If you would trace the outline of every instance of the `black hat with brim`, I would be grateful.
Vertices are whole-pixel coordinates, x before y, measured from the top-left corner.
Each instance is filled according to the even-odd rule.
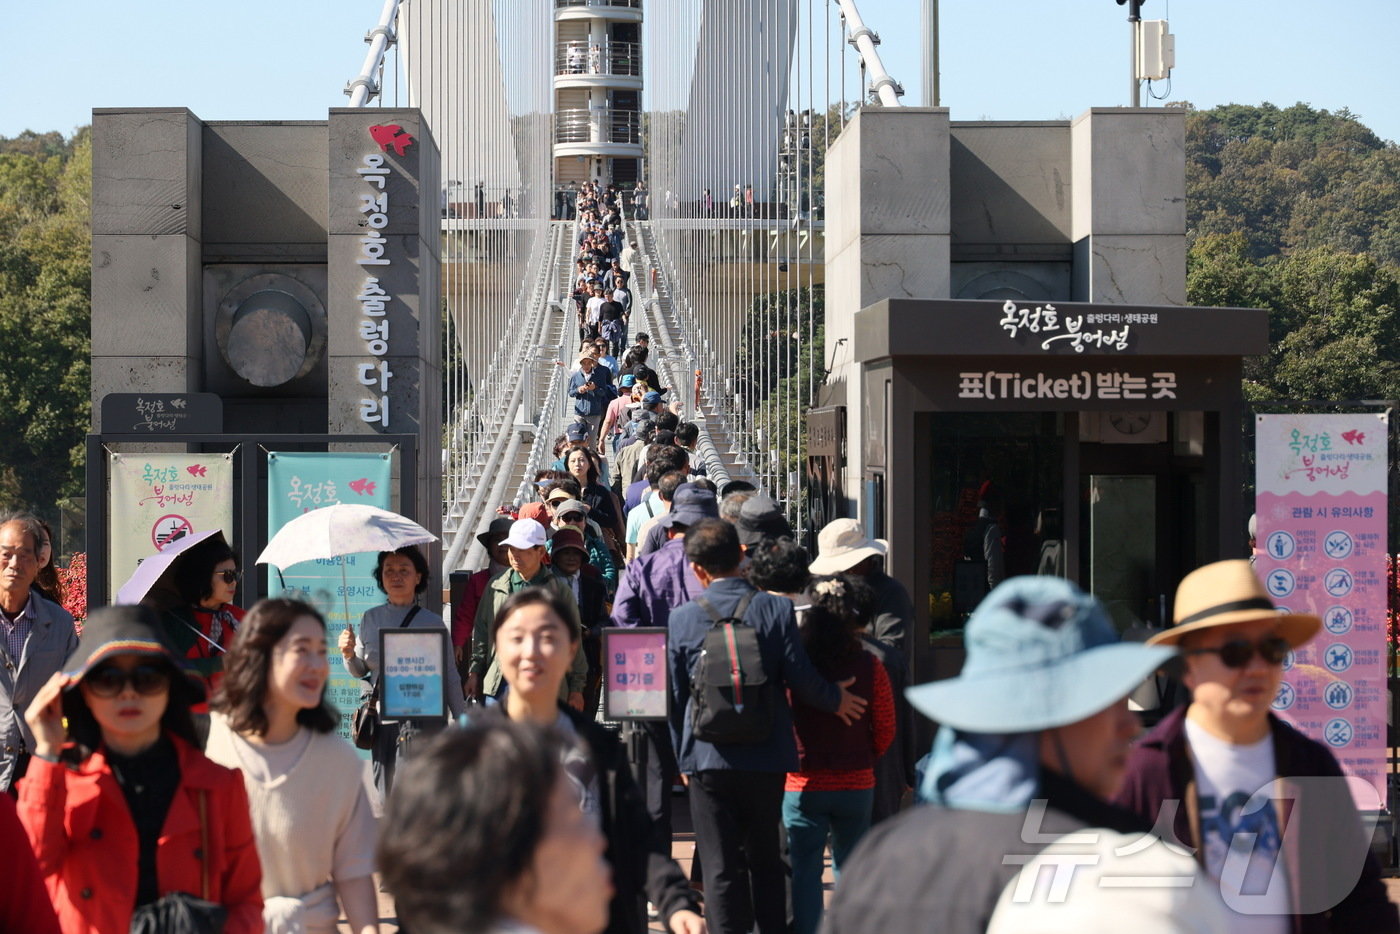
[[[203,681],[185,665],[164,639],[159,622],[152,609],[138,605],[120,605],[100,608],[92,612],[85,622],[78,647],[65,662],[62,672],[72,680],[65,690],[72,690],[82,678],[105,661],[120,655],[139,655],[161,660],[173,670],[171,693],[190,705],[201,703],[207,698]]]

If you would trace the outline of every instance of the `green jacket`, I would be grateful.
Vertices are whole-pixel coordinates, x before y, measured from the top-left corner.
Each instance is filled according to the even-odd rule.
[[[483,694],[493,697],[500,693],[503,677],[494,655],[494,645],[490,632],[491,624],[500,608],[510,595],[511,570],[507,569],[491,579],[477,607],[472,630],[471,672],[479,677]],[[569,609],[569,622],[575,634],[575,640],[581,642],[582,629],[577,607],[571,589],[548,565],[544,565],[534,578],[528,581],[528,585],[545,587],[562,600]],[[580,649],[575,654],[571,668],[560,688],[560,699],[565,701],[570,693],[582,693],[587,679],[587,659]]]

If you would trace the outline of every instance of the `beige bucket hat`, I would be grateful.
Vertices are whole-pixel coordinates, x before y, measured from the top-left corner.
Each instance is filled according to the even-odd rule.
[[[844,518],[834,520],[826,525],[817,536],[818,557],[809,564],[811,574],[822,575],[837,574],[848,570],[873,555],[885,556],[889,548],[886,541],[867,537],[860,523],[854,519]]]
[[[1278,633],[1295,648],[1309,641],[1321,629],[1321,619],[1317,615],[1281,611],[1276,606],[1248,560],[1236,559],[1215,562],[1194,570],[1183,578],[1177,589],[1174,610],[1174,626],[1149,638],[1148,644],[1174,645],[1186,634],[1203,629],[1262,619],[1278,620]]]

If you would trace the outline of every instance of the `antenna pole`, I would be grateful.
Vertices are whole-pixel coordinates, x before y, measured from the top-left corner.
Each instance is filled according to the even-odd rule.
[[[1141,6],[1147,0],[1115,0],[1120,5],[1128,5],[1128,21],[1130,25],[1130,106],[1134,108],[1140,107],[1140,90],[1138,52],[1139,44],[1138,40],[1141,18]]]

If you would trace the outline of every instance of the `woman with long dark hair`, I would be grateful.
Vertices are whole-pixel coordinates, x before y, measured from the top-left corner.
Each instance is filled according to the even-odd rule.
[[[623,530],[620,507],[612,491],[599,482],[599,464],[596,453],[586,448],[573,448],[565,454],[565,468],[579,482],[581,493],[580,500],[590,507],[590,518],[618,542],[622,541]]]
[[[874,764],[894,739],[895,713],[889,679],[880,663],[862,648],[859,636],[862,620],[835,614],[818,602],[801,613],[801,637],[814,666],[824,678],[840,684],[854,678],[850,691],[869,700],[869,708],[849,725],[832,714],[805,705],[790,695],[799,756],[799,771],[787,774],[782,817],[788,833],[791,860],[794,925],[797,934],[816,934],[823,912],[822,856],[830,837],[834,875],[839,876],[843,863],[870,825],[875,784]],[[839,597],[848,585],[840,576],[813,578],[808,589],[823,597]]]
[[[79,645],[64,667],[43,686],[24,715],[37,741],[28,773],[19,784],[19,813],[65,933],[128,934],[135,914],[156,925],[169,903],[192,895],[223,907],[227,934],[263,932],[260,868],[242,778],[205,757],[196,746],[191,706],[205,699],[203,683],[185,673],[164,641],[151,609],[122,605],[96,610],[88,617]]]
[[[214,761],[242,771],[263,871],[264,918],[269,933],[334,934],[339,914],[337,898],[354,934],[378,934],[377,905],[372,876],[377,827],[361,777],[361,763],[354,749],[335,732],[340,716],[324,696],[328,675],[326,623],[311,605],[290,599],[264,599],[250,609],[225,660],[225,676],[211,704],[214,713],[206,753]]]

